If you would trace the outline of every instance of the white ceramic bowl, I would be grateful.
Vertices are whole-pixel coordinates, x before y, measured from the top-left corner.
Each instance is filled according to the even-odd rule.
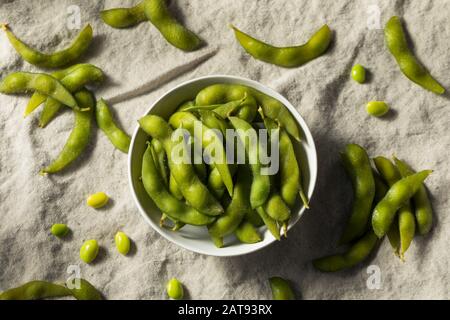
[[[200,227],[186,226],[176,233],[160,227],[159,223],[161,212],[146,193],[140,180],[142,159],[143,154],[146,148],[147,134],[137,126],[133,135],[129,153],[128,165],[129,173],[129,181],[133,197],[140,212],[147,223],[161,235],[170,241],[186,249],[203,254],[221,257],[242,255],[262,249],[276,240],[264,226],[260,229],[264,240],[255,244],[241,244],[233,235],[225,238],[225,245],[222,249],[215,247],[209,236],[206,227]],[[176,109],[182,103],[188,100],[193,100],[200,90],[210,85],[220,83],[228,83],[245,85],[256,89],[282,102],[290,111],[298,123],[302,139],[301,143],[295,142],[297,156],[300,160],[304,188],[310,200],[316,183],[317,171],[317,155],[313,138],[305,122],[291,103],[278,93],[271,89],[257,82],[235,76],[213,75],[191,80],[183,83],[172,89],[152,104],[146,114],[155,114],[167,119]],[[298,204],[292,211],[292,218],[289,225],[289,229],[298,221],[305,210],[298,198]]]

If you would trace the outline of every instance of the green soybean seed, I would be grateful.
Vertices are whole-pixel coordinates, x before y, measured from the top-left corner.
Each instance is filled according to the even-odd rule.
[[[49,75],[41,73],[19,72],[8,74],[0,83],[0,93],[8,94],[25,93],[32,91],[36,91],[40,93],[53,98],[63,104],[80,111],[77,102],[70,92],[64,87],[59,80]]]
[[[356,64],[352,69],[351,71],[351,75],[354,80],[359,83],[362,84],[365,82],[366,78],[366,72],[365,68],[361,65],[360,64]]]
[[[272,292],[272,299],[275,300],[295,300],[295,295],[288,281],[280,277],[272,277],[268,279],[270,280],[269,281]]]
[[[114,146],[119,150],[127,154],[129,149],[131,138],[125,132],[116,125],[113,118],[108,106],[104,100],[100,99],[97,103],[96,108],[96,120],[99,127],[105,134]]]
[[[68,226],[65,224],[53,224],[51,228],[51,232],[54,236],[59,237],[63,237],[68,234],[69,230]]]
[[[71,63],[79,58],[88,48],[93,38],[93,31],[91,26],[87,25],[79,34],[71,45],[67,49],[50,54],[45,54],[32,49],[16,37],[9,29],[7,25],[3,24],[1,27],[6,33],[11,44],[24,60],[36,66],[50,68],[57,68]]]
[[[385,102],[381,101],[369,101],[366,106],[366,110],[368,114],[376,117],[380,117],[384,115],[388,112],[390,108],[389,107]]]
[[[348,223],[340,240],[341,245],[342,244],[348,243],[356,239],[364,234],[367,225],[370,219],[371,208],[375,193],[375,184],[369,158],[366,151],[361,146],[354,144],[348,144],[341,156],[344,166],[348,174],[351,179],[354,191],[354,198],[352,208],[352,212]]]
[[[437,94],[441,94],[445,93],[445,90],[418,61],[410,49],[408,45],[401,21],[397,16],[393,16],[386,24],[384,31],[386,44],[389,50],[397,62],[403,74],[411,80],[425,89]]]
[[[328,48],[331,41],[332,33],[328,26],[324,25],[303,45],[287,47],[276,47],[256,39],[232,26],[237,39],[246,52],[253,56],[256,59],[283,67],[288,68],[298,67],[322,55]]]
[[[91,195],[87,198],[86,203],[89,206],[96,209],[104,207],[108,202],[109,200],[109,198],[107,194],[103,192],[98,192],[96,193]]]
[[[166,286],[166,290],[169,297],[169,298],[177,300],[181,300],[182,299],[184,295],[184,291],[182,283],[177,279],[175,278],[171,278],[168,282]]]
[[[425,170],[418,173],[403,178],[397,182],[391,187],[386,195],[377,205],[373,211],[372,220],[372,226],[375,233],[379,238],[383,237],[389,230],[394,219],[396,213],[406,202],[410,200],[419,189],[424,181],[432,172],[431,170]]]
[[[115,236],[115,241],[116,247],[119,253],[120,253],[123,255],[127,255],[129,251],[131,246],[131,242],[127,235],[125,233],[118,231]]]
[[[97,257],[99,250],[99,246],[97,241],[95,240],[88,240],[83,243],[83,244],[80,249],[80,259],[86,263],[90,263]]]

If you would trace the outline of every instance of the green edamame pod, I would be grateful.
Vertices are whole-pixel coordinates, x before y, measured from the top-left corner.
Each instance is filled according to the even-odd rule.
[[[200,115],[200,120],[208,127],[212,129],[215,129],[220,131],[224,138],[226,138],[226,131],[227,129],[231,129],[231,127],[228,122],[227,122],[222,118],[215,113],[211,111],[205,110],[200,110],[196,112]]]
[[[269,280],[270,285],[272,292],[272,299],[275,300],[295,300],[295,295],[288,281],[280,277],[271,277]]]
[[[234,232],[238,227],[245,216],[248,210],[250,210],[250,201],[249,203],[250,195],[251,177],[250,170],[245,166],[241,166],[237,173],[237,180],[233,192],[232,198],[230,203],[226,209],[224,214],[218,218],[215,222],[208,226],[209,233],[214,237],[224,237]]]
[[[90,283],[86,280],[84,279],[79,279],[79,281],[80,287],[78,288],[70,289],[71,292],[74,298],[78,300],[103,300],[102,294]]]
[[[361,146],[354,144],[348,144],[341,156],[342,160],[347,173],[351,179],[354,191],[354,197],[350,219],[346,227],[340,240],[341,245],[342,244],[348,243],[363,235],[367,228],[370,216],[372,203],[375,195],[375,184],[369,158],[366,152]]]
[[[425,89],[438,94],[442,94],[446,91],[418,61],[410,49],[408,45],[400,19],[396,16],[392,16],[387,23],[384,30],[386,44],[389,50],[396,60],[403,74],[411,80]]]
[[[7,25],[4,24],[0,26],[6,33],[11,44],[24,60],[36,66],[48,68],[57,68],[71,63],[81,57],[81,55],[88,49],[93,37],[93,31],[91,26],[87,25],[78,35],[71,45],[67,49],[50,54],[45,54],[32,49],[16,37],[9,29]]]
[[[387,231],[388,238],[396,253],[403,259],[405,253],[409,247],[414,237],[416,225],[413,212],[409,200],[405,205],[400,208],[397,215],[394,219],[388,233]],[[401,177],[400,173],[394,164],[389,159],[382,157],[377,157],[373,160],[378,171],[391,188]]]
[[[256,39],[232,26],[236,37],[240,44],[245,50],[248,53],[259,60],[287,68],[298,67],[322,55],[328,48],[331,41],[332,33],[328,26],[324,25],[310,38],[306,44],[288,47],[276,47],[268,44]]]
[[[389,190],[385,197],[378,203],[373,212],[372,219],[372,226],[376,235],[380,238],[386,234],[390,227],[397,211],[399,209],[412,198],[414,194],[418,191],[423,182],[432,172],[431,170],[425,170],[418,173],[403,178],[394,184]]]
[[[265,211],[263,207],[259,207],[255,209],[263,221],[267,228],[277,241],[281,239],[280,234],[280,229],[276,221],[269,216]]]
[[[173,175],[170,175],[169,182],[169,188],[170,192],[173,196],[179,200],[183,200],[184,198]]]
[[[199,48],[201,44],[200,38],[182,25],[172,17],[166,5],[165,0],[145,0],[143,6],[146,17],[160,32],[163,37],[172,45],[184,51],[193,51]]]
[[[262,240],[261,236],[254,226],[249,222],[244,220],[238,227],[235,231],[235,234],[238,240],[243,243],[251,244],[259,242]]]
[[[168,192],[163,181],[156,168],[151,152],[151,147],[149,146],[144,154],[142,162],[142,182],[147,193],[161,211],[174,220],[193,225],[208,225],[214,221],[214,217],[204,215],[193,208],[189,207],[185,203],[178,200]]]
[[[85,85],[93,83],[98,83],[104,80],[104,75],[102,70],[94,65],[85,64],[83,65],[79,65],[76,69],[69,73],[61,79],[61,82],[69,92],[74,93],[84,88]],[[46,102],[43,109],[39,119],[39,126],[42,128],[48,125],[53,119],[61,108],[62,104],[55,100],[49,97]]]
[[[359,240],[352,245],[346,253],[342,254],[334,255],[314,260],[313,264],[315,268],[323,272],[334,272],[350,268],[364,261],[370,254],[374,249],[377,243],[378,243],[378,239],[374,232],[370,230]]]
[[[85,112],[74,110],[75,118],[75,123],[72,131],[65,145],[57,158],[48,166],[41,171],[40,174],[50,174],[58,172],[62,170],[79,157],[88,144],[91,130],[91,120],[95,103],[93,96],[88,90],[82,90],[75,94],[75,97],[81,107],[90,110]]]
[[[31,281],[19,287],[10,289],[5,291],[0,294],[0,300],[35,300],[48,298],[52,298],[63,297],[72,295],[71,291],[65,287],[61,285],[55,284],[45,281]]]
[[[250,202],[253,209],[261,206],[265,203],[269,196],[270,190],[270,180],[268,175],[262,174],[263,167],[260,162],[261,157],[260,156],[261,146],[255,130],[249,123],[236,117],[229,117],[230,121],[232,125],[236,130],[238,138],[245,149],[246,155],[251,167],[253,178],[250,195]]]
[[[273,192],[269,197],[267,201],[263,206],[265,211],[270,217],[279,222],[283,222],[289,220],[291,213],[289,208],[278,193],[277,192]]]
[[[114,28],[126,28],[134,26],[142,22],[148,20],[144,12],[144,0],[135,6],[130,8],[115,8],[101,11],[100,16],[103,22]]]
[[[266,117],[260,108],[260,114],[262,115],[265,126],[270,134],[275,130],[279,129],[278,139],[280,168],[280,192],[281,196],[288,206],[292,208],[294,205],[298,194],[299,194],[304,206],[309,209],[309,202],[303,190],[300,168],[297,159],[291,139],[285,130],[279,127],[272,119]]]
[[[158,170],[161,176],[164,181],[166,186],[170,185],[169,184],[169,171],[167,165],[167,158],[162,144],[159,140],[155,139],[152,139],[151,141],[152,155]]]
[[[183,141],[178,142],[172,141],[172,135],[175,134],[166,121],[160,117],[153,115],[149,115],[140,119],[139,122],[142,129],[153,138],[160,140],[166,152],[171,173],[174,177],[184,197],[191,206],[202,213],[213,216],[223,214],[223,209],[219,202],[214,197],[207,188],[200,180],[196,174],[191,163],[190,159],[172,159],[172,153],[175,148],[182,150],[184,155],[187,155]],[[161,210],[168,214],[165,210]]]
[[[254,227],[258,228],[264,225],[264,222],[256,211],[257,210],[253,209],[248,211],[245,217],[246,220],[251,223]]]
[[[106,103],[102,98],[97,102],[96,109],[96,120],[99,127],[105,134],[114,146],[121,151],[127,154],[129,149],[131,139],[122,129],[118,128],[114,121],[111,113]]]
[[[214,151],[214,157],[211,157],[212,163],[219,172],[230,195],[233,195],[233,185],[232,176],[228,167],[226,154],[221,137],[213,130],[203,124],[192,114],[188,112],[176,112],[170,117],[169,122],[173,128],[182,128],[188,130],[192,137],[196,135],[195,126],[197,125],[201,131],[201,143],[203,148],[205,149]]]
[[[49,75],[40,73],[20,72],[16,72],[8,75],[0,82],[0,93],[9,94],[20,93],[24,93],[32,91],[36,91],[52,98],[76,110],[80,110],[75,99],[69,91],[55,78]]]
[[[415,210],[415,214],[418,230],[420,235],[424,235],[428,233],[431,229],[433,222],[433,215],[431,203],[426,189],[424,184],[422,183],[418,190],[413,197],[413,201]],[[406,177],[415,173],[404,161],[394,158],[395,163],[400,172],[402,177]]]

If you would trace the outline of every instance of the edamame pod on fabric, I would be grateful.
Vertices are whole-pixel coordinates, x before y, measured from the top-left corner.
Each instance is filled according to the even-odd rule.
[[[61,285],[55,284],[45,281],[31,281],[17,288],[13,288],[5,291],[0,294],[0,300],[35,300],[49,298],[55,298],[60,297],[71,296],[72,292],[68,289]]]
[[[423,182],[432,172],[431,170],[425,170],[418,173],[403,178],[394,184],[389,190],[385,197],[378,203],[373,212],[372,219],[372,226],[375,233],[379,238],[383,237],[389,229],[395,216],[395,214],[407,201],[411,199],[421,186]]]
[[[405,253],[409,247],[414,237],[416,226],[414,215],[409,200],[398,211],[398,213],[394,219],[390,228],[387,233],[390,243],[394,248],[396,255],[397,253],[402,260]],[[375,157],[373,160],[377,169],[380,174],[390,187],[396,183],[401,177],[400,173],[396,166],[388,159],[384,157]]]
[[[314,260],[313,264],[315,268],[323,272],[334,272],[350,268],[364,261],[370,254],[374,249],[378,243],[378,239],[374,232],[370,230],[360,239],[351,246],[347,252],[343,254],[333,255],[326,257]]]
[[[233,184],[231,172],[228,166],[226,152],[221,137],[213,130],[205,125],[192,114],[188,112],[176,112],[169,118],[169,124],[174,128],[182,128],[188,130],[191,136],[195,136],[195,125],[197,124],[201,131],[201,142],[203,149],[209,149],[214,151],[214,155],[211,159],[214,166],[218,170],[223,181],[230,195],[233,195]]]
[[[168,192],[163,181],[156,168],[154,160],[151,153],[151,146],[148,146],[144,154],[142,162],[142,182],[147,193],[158,208],[168,216],[177,221],[180,221],[184,223],[198,226],[211,224],[215,220],[214,217],[203,215],[193,208],[189,207],[185,203],[178,200]]]
[[[147,18],[160,32],[163,37],[172,45],[184,51],[193,51],[199,48],[201,44],[201,39],[191,31],[186,28],[173,18],[168,9],[165,0],[144,0],[144,12]]]
[[[127,8],[116,8],[104,10],[100,12],[100,16],[103,22],[114,28],[126,28],[134,26],[142,22],[148,20],[144,12],[144,0],[133,7]]]
[[[82,89],[85,85],[89,84],[102,82],[104,80],[104,76],[103,71],[99,68],[93,65],[88,64],[80,65],[80,66],[62,78],[61,82],[66,88],[69,92],[74,93]],[[61,108],[62,104],[55,100],[49,97],[46,102],[43,109],[39,119],[39,126],[42,128],[46,126],[56,115]]]
[[[245,149],[246,157],[249,162],[253,177],[251,186],[250,199],[251,207],[254,209],[263,205],[269,197],[270,189],[270,178],[262,172],[263,168],[260,161],[261,157],[260,158],[261,147],[256,130],[247,122],[236,117],[230,117],[230,122],[235,129],[239,140]]]
[[[226,209],[224,214],[218,218],[215,222],[208,226],[209,233],[214,237],[224,237],[234,232],[238,227],[244,218],[248,210],[250,210],[250,188],[252,179],[250,171],[245,165],[240,167],[237,173],[237,180],[233,191],[233,195],[230,203]]]
[[[88,49],[93,37],[93,31],[91,26],[87,25],[78,35],[71,45],[66,49],[50,54],[45,54],[32,49],[16,37],[9,29],[7,25],[3,24],[1,27],[6,33],[11,44],[24,60],[36,66],[48,68],[58,68],[67,65],[80,58],[83,53]]]
[[[75,123],[72,131],[65,145],[57,158],[48,166],[39,173],[43,175],[55,173],[61,171],[80,156],[88,144],[91,130],[92,118],[93,110],[95,106],[95,101],[92,93],[85,89],[75,94],[75,97],[81,107],[90,110],[85,112],[74,110],[75,118]]]
[[[78,288],[70,289],[71,292],[74,298],[78,300],[103,300],[102,294],[90,283],[87,280],[83,279],[79,279],[78,278],[80,287]]]
[[[272,296],[273,300],[295,300],[295,295],[288,281],[280,277],[271,277],[269,280],[270,285],[272,292]]]
[[[320,56],[327,50],[331,41],[332,33],[328,26],[329,25],[324,25],[310,38],[306,44],[297,46],[287,47],[276,47],[268,44],[256,39],[232,26],[236,37],[240,44],[245,50],[248,53],[259,60],[287,68],[298,67]]]
[[[190,160],[185,158],[188,154],[183,141],[184,137],[181,136],[177,141],[172,140],[172,135],[178,133],[173,131],[165,120],[158,116],[153,115],[149,115],[140,119],[139,123],[142,129],[153,138],[158,139],[162,143],[167,155],[170,170],[176,181],[184,197],[189,204],[197,210],[202,213],[213,216],[223,214],[223,209],[221,205],[202,182],[196,174]],[[173,153],[175,148],[183,154],[176,153],[179,159],[173,159]]]
[[[422,183],[417,192],[413,195],[413,200],[415,211],[415,215],[419,234],[424,235],[428,233],[431,229],[433,222],[433,215],[431,203],[426,189],[424,184]],[[415,173],[404,161],[394,158],[394,161],[403,178],[411,175]]]
[[[438,94],[443,94],[445,90],[418,61],[412,52],[408,45],[400,19],[396,16],[392,16],[387,23],[384,30],[386,44],[389,50],[396,60],[401,70],[404,74],[408,78],[425,89]]]
[[[354,193],[354,198],[350,218],[341,238],[339,243],[345,244],[350,242],[363,235],[367,228],[370,217],[372,204],[375,194],[375,184],[369,158],[366,152],[361,146],[354,144],[350,144],[346,146],[344,151],[341,156],[344,166],[352,182]]]
[[[99,127],[105,134],[114,146],[122,152],[127,153],[130,145],[131,139],[125,132],[116,125],[113,118],[108,106],[104,100],[100,99],[97,103],[96,108],[96,120]]]
[[[52,98],[76,110],[80,109],[75,99],[69,91],[55,78],[49,75],[40,73],[20,72],[16,72],[8,75],[0,82],[0,93],[8,94],[25,93],[32,91],[36,91]]]

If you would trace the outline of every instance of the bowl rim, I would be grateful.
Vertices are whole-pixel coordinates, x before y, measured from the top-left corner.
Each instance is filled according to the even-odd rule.
[[[173,92],[183,87],[199,81],[210,80],[217,80],[217,83],[221,83],[225,78],[230,83],[248,85],[258,90],[258,87],[263,87],[265,91],[264,93],[283,103],[294,117],[306,137],[305,141],[308,141],[308,145],[313,157],[313,163],[308,163],[308,169],[310,177],[307,193],[310,202],[316,187],[318,172],[318,166],[317,151],[314,139],[310,130],[304,119],[294,106],[281,94],[268,86],[257,81],[242,77],[231,75],[214,74],[195,78],[183,82],[169,89],[157,99],[152,104],[142,116],[149,115],[155,106]],[[128,180],[131,193],[140,214],[149,225],[161,236],[167,240],[189,251],[209,256],[222,257],[231,257],[249,254],[260,250],[267,247],[277,240],[270,234],[271,238],[268,242],[263,245],[249,245],[247,250],[243,252],[229,252],[225,254],[214,253],[187,245],[180,241],[167,237],[159,225],[155,224],[146,212],[139,200],[133,183],[132,170],[132,158],[136,138],[140,129],[139,124],[135,127],[130,144],[127,163]],[[306,211],[306,207],[302,206],[297,215],[296,219],[290,224],[289,229],[293,228],[298,222]]]

